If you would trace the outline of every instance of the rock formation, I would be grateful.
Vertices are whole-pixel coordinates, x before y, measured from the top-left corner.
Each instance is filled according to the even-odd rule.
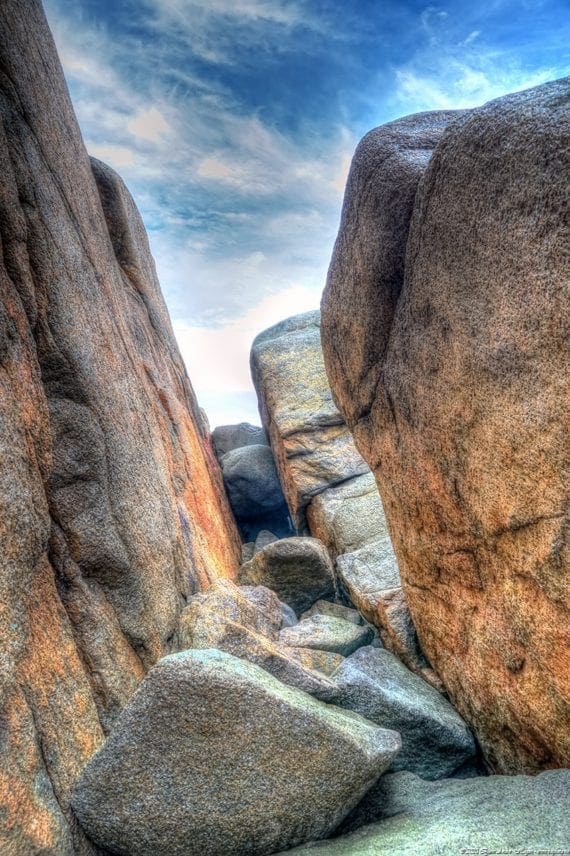
[[[383,642],[408,665],[436,687],[441,688],[441,683],[423,656],[409,612],[375,480],[356,448],[346,425],[333,400],[325,370],[320,338],[320,316],[318,312],[309,312],[286,320],[259,335],[253,343],[251,355],[252,374],[259,398],[261,415],[272,445],[279,475],[292,517],[300,531],[310,533],[323,542],[333,559],[339,589],[378,629]],[[254,576],[251,582],[264,582],[260,576]],[[240,578],[246,582],[245,567]]]
[[[0,18],[0,151],[2,192],[0,206],[0,603],[0,806],[0,852],[18,856],[84,854],[94,852],[69,810],[68,795],[83,766],[101,742],[149,666],[176,647],[178,618],[188,596],[217,576],[232,576],[237,568],[239,543],[209,442],[171,330],[140,217],[122,181],[104,164],[89,161],[79,132],[55,49],[39,2],[5,0]]]
[[[394,122],[368,135],[356,152],[349,178],[341,223],[322,306],[322,335],[326,366],[337,403],[378,482],[408,601],[424,650],[444,682],[453,703],[475,729],[489,762],[500,772],[534,771],[568,763],[568,540],[569,281],[570,79],[505,97],[462,115],[422,114]]]

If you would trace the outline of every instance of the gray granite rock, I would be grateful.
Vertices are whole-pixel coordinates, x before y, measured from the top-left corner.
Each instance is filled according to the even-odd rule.
[[[219,459],[229,451],[251,445],[268,445],[268,440],[264,429],[260,426],[256,426],[246,422],[243,422],[238,424],[218,426],[214,429],[211,436],[214,449],[216,455]]]
[[[336,602],[324,600],[319,600],[312,605],[310,609],[306,611],[301,615],[301,619],[310,618],[315,615],[329,615],[349,621],[355,624],[360,625],[364,623],[363,617],[357,610]]]
[[[367,625],[358,625],[353,622],[331,615],[316,614],[303,620],[293,627],[282,629],[279,635],[280,644],[295,647],[302,647],[337,653],[347,657],[359,648],[370,643],[374,635],[373,630]]]
[[[107,742],[86,766],[74,791],[72,803],[76,815],[91,839],[106,851],[144,856],[264,856],[331,833],[390,763],[400,746],[399,736],[352,714],[314,700],[306,694],[286,686],[262,669],[218,651],[189,651],[162,659],[149,673],[123,712]]]
[[[294,537],[279,540],[268,545],[261,550],[248,562],[241,566],[238,579],[241,584],[263,585],[274,590],[282,601],[286,602],[299,614],[305,611],[317,600],[321,598],[335,596],[335,583],[334,570],[328,552],[322,543],[316,539],[307,537]]]
[[[402,738],[402,750],[393,762],[392,771],[410,771],[425,779],[438,779],[452,776],[469,762],[475,761],[476,749],[474,739],[466,724],[448,701],[436,690],[408,669],[389,651],[363,646],[344,661],[332,676],[339,689],[334,704],[357,712],[378,724],[398,731]]]

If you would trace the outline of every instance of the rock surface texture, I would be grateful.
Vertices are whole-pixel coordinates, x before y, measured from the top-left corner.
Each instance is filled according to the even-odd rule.
[[[375,856],[379,854],[396,854],[400,856],[439,856],[443,854],[500,852],[523,853],[565,853],[570,835],[570,824],[566,807],[570,773],[566,770],[544,772],[537,777],[521,776],[508,777],[496,776],[464,780],[455,779],[426,782],[409,773],[400,773],[384,776],[339,831],[358,828],[353,834],[290,851],[297,855],[319,853],[332,856]]]
[[[378,628],[382,641],[412,669],[441,689],[441,683],[422,654],[401,585],[399,573],[375,479],[356,450],[353,440],[334,403],[325,370],[319,332],[320,316],[317,311],[290,318],[259,335],[252,346],[252,372],[260,400],[260,410],[269,435],[292,518],[302,530],[307,525],[311,534],[323,542],[336,562],[335,569],[340,591]]]
[[[359,147],[349,176],[342,220],[323,301],[322,335],[326,365],[337,402],[378,482],[409,605],[425,652],[443,680],[455,706],[476,731],[488,761],[499,772],[532,771],[569,764],[568,581],[568,540],[569,282],[570,80],[566,79],[499,99],[453,119],[442,114],[411,117],[375,130]]]
[[[74,793],[73,807],[93,841],[112,852],[152,856],[240,856],[263,856],[330,833],[384,771],[400,747],[399,736],[356,715],[311,699],[308,695],[285,686],[262,669],[217,651],[199,651],[170,655],[154,667],[124,711],[112,735],[87,766]]]
[[[305,509],[312,497],[329,487],[354,476],[368,471],[368,467],[357,451],[344,421],[332,399],[322,357],[318,312],[309,312],[283,321],[260,334],[252,344],[251,365],[253,380],[257,391],[263,423],[269,436],[284,492],[294,524],[301,533],[306,532]]]
[[[0,622],[0,852],[17,856],[64,856],[94,852],[68,808],[71,786],[147,670],[161,655],[175,649],[178,619],[187,597],[217,575],[231,576],[237,571],[239,543],[211,447],[172,333],[141,219],[123,183],[107,166],[87,158],[56,53],[39,1],[5,0],[0,18],[0,148],[2,192],[0,206]]]

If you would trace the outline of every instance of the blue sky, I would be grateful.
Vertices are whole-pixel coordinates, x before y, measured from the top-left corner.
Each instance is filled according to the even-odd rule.
[[[437,3],[359,0],[58,0],[44,0],[88,150],[118,169],[133,193],[144,218],[175,331],[193,383],[212,425],[244,420],[259,421],[249,375],[249,346],[256,333],[282,318],[318,306],[338,223],[345,179],[355,145],[366,130],[390,120],[419,110],[474,106],[502,94],[570,74],[570,0],[506,0]]]

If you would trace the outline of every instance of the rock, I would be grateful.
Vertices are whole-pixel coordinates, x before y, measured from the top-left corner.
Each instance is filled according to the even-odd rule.
[[[228,619],[265,635],[273,639],[277,639],[282,621],[281,603],[273,591],[262,586],[237,586],[228,580],[216,580],[208,591],[194,596],[182,614],[180,620],[181,648],[194,647],[188,636],[191,627],[197,632],[195,617],[211,613],[217,620],[224,621]]]
[[[295,626],[298,622],[297,616],[295,612],[288,604],[283,603],[281,604],[282,618],[282,628]]]
[[[217,426],[212,433],[212,442],[215,453],[218,459],[230,451],[252,445],[269,445],[265,430],[261,427],[245,422],[232,425]]]
[[[333,401],[324,367],[320,341],[319,312],[309,312],[289,319],[261,333],[254,341],[251,353],[252,375],[259,399],[263,422],[269,435],[292,520],[298,531],[306,532],[304,509],[313,497],[325,489],[355,475],[368,471]]]
[[[426,655],[443,680],[454,705],[475,730],[488,762],[497,772],[529,772],[570,763],[565,657],[568,644],[568,453],[567,430],[570,367],[567,343],[570,270],[567,212],[570,153],[568,148],[570,79],[501,98],[458,118],[449,126],[435,150],[417,192],[408,239],[404,282],[400,271],[395,303],[380,282],[375,307],[370,308],[366,289],[361,295],[350,246],[366,241],[366,228],[356,212],[376,190],[400,199],[399,146],[393,127],[377,133],[393,155],[372,176],[355,164],[323,309],[323,337],[326,363],[337,401],[378,481],[409,605]],[[369,355],[371,385],[365,390],[350,354],[356,347]],[[405,234],[381,214],[381,231],[399,238],[403,258]],[[375,241],[377,258],[385,256],[385,240]]]
[[[69,791],[89,757],[101,743],[147,669],[173,646],[184,599],[216,577],[236,575],[240,545],[208,437],[172,331],[141,219],[126,186],[112,170],[87,156],[40,1],[4,0],[0,17],[0,181],[1,185],[0,332],[0,704],[0,852],[25,856],[83,856],[94,852],[69,809]]]
[[[261,530],[258,535],[255,542],[254,549],[254,555],[262,549],[269,544],[279,540],[276,535],[271,532],[267,530]]]
[[[334,558],[344,553],[350,553],[381,539],[390,544],[382,505],[373,474],[368,472],[332,488],[325,490],[313,499],[307,509],[307,517],[311,534],[324,542]],[[393,563],[397,564],[394,556]]]
[[[279,635],[280,643],[287,646],[309,648],[341,654],[346,657],[353,653],[356,649],[371,642],[374,634],[369,626],[360,626],[344,619],[330,615],[316,614],[311,617],[300,621],[296,626],[282,629]]]
[[[292,532],[288,519],[288,510],[283,495],[271,449],[266,445],[250,445],[227,452],[220,460],[225,485],[231,506],[244,538],[255,541],[261,531],[269,528],[280,535],[288,535]]]
[[[242,544],[241,549],[241,562],[242,564],[248,561],[253,557],[255,549],[255,542],[248,542]]]
[[[323,600],[318,600],[312,607],[301,615],[301,619],[305,619],[310,618],[316,615],[329,615],[349,621],[357,625],[362,625],[364,622],[360,613],[356,610],[339,603]]]
[[[475,760],[476,750],[474,739],[465,723],[447,700],[436,690],[410,671],[389,651],[363,647],[345,660],[332,676],[340,691],[333,701],[338,706],[355,711],[379,725],[400,732],[402,740],[402,750],[392,763],[391,771],[410,771],[425,779],[438,779],[452,776],[467,763]]]
[[[326,701],[331,700],[335,694],[335,685],[323,677],[331,674],[342,663],[342,658],[332,659],[326,656],[318,656],[320,652],[302,651],[298,649],[290,649],[280,645],[273,635],[267,635],[258,629],[252,629],[196,600],[182,614],[181,625],[181,648],[198,650],[217,649],[261,667],[284,683]]]
[[[107,742],[86,767],[73,794],[73,809],[92,840],[105,849],[148,856],[193,856],[209,856],[269,854],[330,833],[388,765],[399,748],[399,735],[379,728],[357,716],[313,700],[305,694],[285,686],[259,668],[217,651],[193,651],[166,657],[151,671],[125,710]]]
[[[296,854],[319,852],[332,856],[366,856],[370,854],[391,853],[401,856],[437,856],[441,854],[506,852],[513,853],[564,852],[570,836],[570,825],[566,806],[570,775],[567,770],[555,770],[536,776],[494,776],[464,780],[423,781],[409,772],[383,776],[340,830],[358,828],[353,834],[295,849]],[[373,821],[372,825],[357,827]]]
[[[441,689],[441,683],[427,662],[421,651],[406,599],[401,584],[398,567],[387,533],[385,538],[354,552],[339,556],[335,564],[336,575],[340,588],[365,618],[377,628],[383,644],[394,653],[413,671],[419,674],[436,688]]]
[[[293,537],[279,540],[263,548],[248,562],[241,566],[239,574],[239,582],[243,584],[263,585],[275,591],[281,600],[286,602],[299,614],[305,611],[318,599],[335,595],[334,571],[328,552],[322,543],[316,539],[305,537]]]
[[[321,673],[328,677],[332,675],[340,666],[344,660],[344,656],[339,653],[323,650],[319,650],[307,647],[292,647],[286,645],[282,645],[281,650],[286,652],[287,656],[300,664],[306,669],[314,672]],[[304,690],[324,701],[330,701],[335,695],[334,683],[329,682],[323,687],[319,686],[318,691],[310,690]]]

